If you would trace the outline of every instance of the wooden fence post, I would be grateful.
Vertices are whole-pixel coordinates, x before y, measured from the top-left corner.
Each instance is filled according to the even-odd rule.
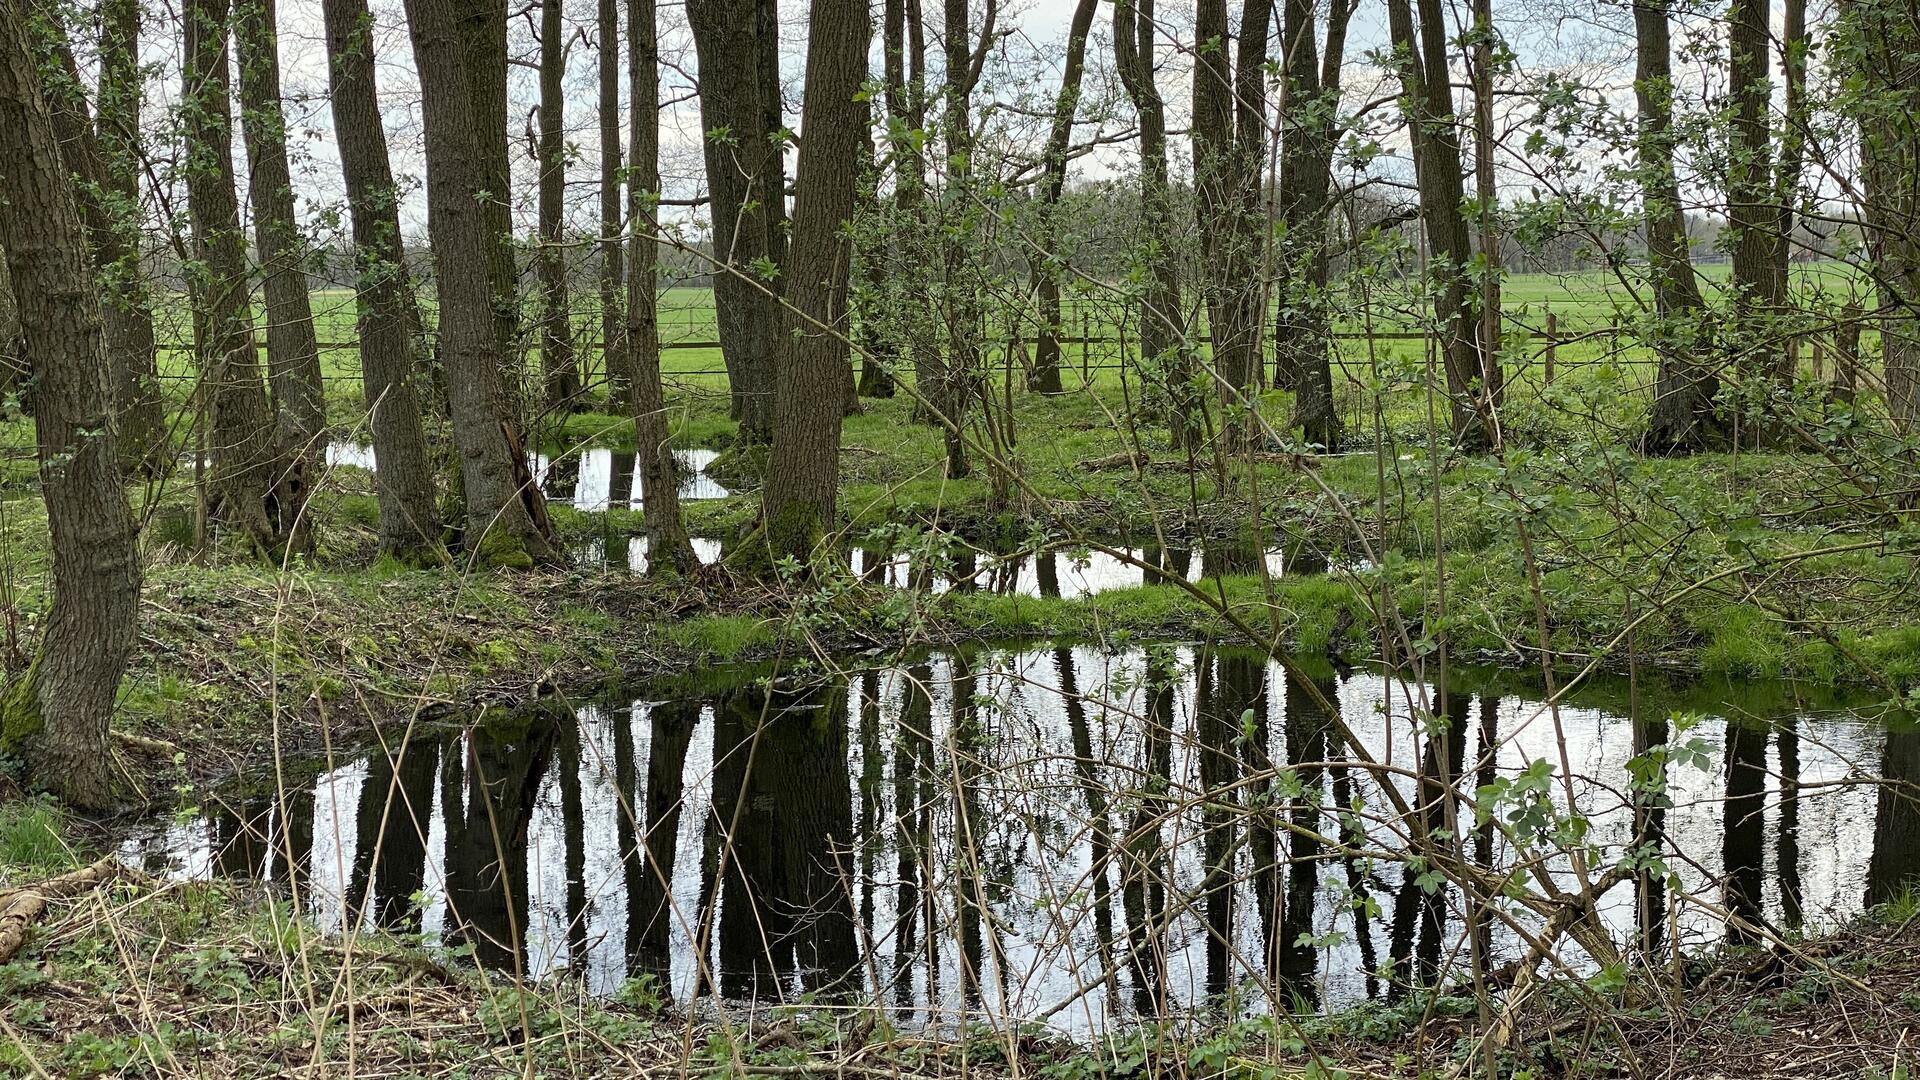
[[[1083,383],[1090,381],[1090,361],[1091,341],[1088,315],[1084,305],[1077,305],[1079,309],[1083,376]]]
[[[1544,369],[1543,378],[1545,386],[1551,386],[1554,380],[1557,355],[1558,336],[1557,315],[1551,311],[1547,311],[1545,331],[1547,340],[1544,356]]]

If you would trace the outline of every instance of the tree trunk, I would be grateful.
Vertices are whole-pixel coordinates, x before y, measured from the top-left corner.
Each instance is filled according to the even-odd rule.
[[[846,315],[851,251],[846,225],[853,218],[861,149],[867,137],[858,95],[867,73],[866,59],[870,27],[865,0],[813,0],[808,42],[805,100],[808,123],[799,154],[783,340],[775,399],[775,424],[762,510],[770,555],[810,562],[821,539],[835,524],[842,411],[837,405],[849,376]]]
[[[1785,89],[1785,109],[1779,140],[1779,155],[1774,181],[1778,223],[1775,230],[1773,253],[1774,290],[1784,307],[1791,299],[1790,267],[1809,117],[1806,96],[1807,63],[1810,40],[1806,28],[1806,0],[1784,0],[1781,55]],[[1792,366],[1798,349],[1783,348],[1779,358],[1779,378],[1790,384],[1797,375]]]
[[[109,208],[116,244],[110,258],[96,258],[101,273],[102,313],[118,427],[117,444],[123,466],[157,472],[166,462],[166,418],[159,388],[152,305],[141,261],[140,150],[140,112],[143,93],[139,56],[140,6],[138,0],[103,0],[101,7],[97,143],[102,203]],[[102,246],[96,252],[104,257],[110,250]]]
[[[622,303],[625,287],[621,230],[622,201],[621,186],[622,150],[620,126],[620,50],[617,0],[598,0],[597,16],[600,156],[599,189],[599,290],[602,360],[609,406],[616,408],[631,406],[627,362],[622,355],[624,348],[625,317]]]
[[[330,101],[341,160],[355,251],[357,332],[365,399],[378,468],[375,473],[381,550],[404,561],[437,562],[445,559],[433,472],[422,424],[419,377],[428,365],[424,339],[418,332],[418,314],[407,270],[397,211],[397,198],[377,96],[369,12],[365,0],[322,0],[329,57]]]
[[[455,0],[406,0],[409,31],[422,84],[422,124],[425,135],[429,229],[438,277],[440,345],[467,513],[465,547],[477,565],[519,567],[556,560],[542,496],[531,475],[516,423],[505,408],[499,342],[491,316],[494,293],[490,256],[497,240],[485,200],[488,164],[477,130],[470,74],[461,38],[473,29],[458,18]]]
[[[1497,190],[1494,171],[1495,136],[1493,60],[1497,30],[1493,18],[1491,0],[1474,0],[1474,27],[1469,69],[1472,77],[1474,100],[1476,208],[1475,222],[1480,248],[1477,356],[1489,439],[1497,443],[1500,437],[1498,415],[1504,400],[1504,375],[1499,356],[1501,332],[1501,262]]]
[[[1670,34],[1667,11],[1651,2],[1634,4],[1638,66],[1635,89],[1638,112],[1637,154],[1642,190],[1650,278],[1654,296],[1656,325],[1652,336],[1659,363],[1649,429],[1643,445],[1647,453],[1670,454],[1698,452],[1718,426],[1713,405],[1719,382],[1711,366],[1700,361],[1709,353],[1709,329],[1703,317],[1703,301],[1691,262],[1674,163]]]
[[[1098,4],[1095,0],[1077,0],[1069,26],[1061,88],[1056,99],[1052,125],[1042,158],[1044,174],[1039,191],[1033,253],[1028,257],[1032,267],[1030,288],[1038,303],[1035,348],[1029,380],[1029,388],[1040,393],[1061,393],[1060,350],[1061,302],[1059,273],[1054,264],[1059,254],[1053,249],[1057,241],[1053,218],[1064,187],[1071,134],[1078,107],[1087,41]]]
[[[1467,271],[1473,255],[1463,209],[1464,194],[1461,149],[1449,81],[1448,38],[1439,0],[1420,0],[1417,32],[1408,0],[1388,0],[1390,34],[1401,60],[1400,76],[1410,112],[1408,118],[1422,216],[1430,252],[1435,321],[1441,337],[1453,435],[1464,448],[1477,449],[1492,445],[1491,405],[1498,376],[1482,370],[1478,322],[1470,304]]]
[[[1771,94],[1769,0],[1733,0],[1728,12],[1729,92],[1734,107],[1727,168],[1728,228],[1733,240],[1731,289],[1733,293],[1735,360],[1742,373],[1763,378],[1776,377],[1779,367],[1770,321],[1784,300],[1774,262],[1780,214],[1773,200],[1769,112]]]
[[[1159,374],[1149,380],[1167,395],[1171,434],[1176,446],[1193,446],[1198,442],[1200,405],[1190,387],[1190,361],[1178,273],[1178,252],[1171,241],[1174,229],[1164,101],[1155,83],[1155,0],[1116,0],[1114,12],[1115,61],[1119,76],[1138,115],[1141,180],[1141,202],[1138,244],[1146,250],[1148,284],[1142,298],[1138,335],[1142,367]]]
[[[643,518],[648,540],[648,574],[670,573],[685,576],[699,567],[685,526],[678,498],[679,468],[672,451],[662,383],[657,308],[657,210],[661,182],[659,172],[659,134],[658,39],[655,0],[628,0],[631,169],[628,178],[628,218],[631,231],[625,340],[626,378],[631,389],[639,471],[645,501]]]
[[[972,43],[969,0],[943,0],[943,24],[946,67],[942,124],[948,168],[941,199],[939,228],[945,240],[941,254],[943,314],[947,332],[946,352],[935,385],[923,389],[944,420],[943,431],[946,450],[946,475],[953,480],[970,473],[963,433],[970,402],[985,391],[981,344],[983,329],[977,286],[979,252],[971,244],[976,239],[971,97],[980,70]],[[989,46],[995,1],[989,0],[981,48]]]
[[[42,90],[64,165],[73,176],[75,196],[104,303],[102,313],[109,367],[108,387],[116,429],[116,445],[123,471],[157,472],[166,464],[164,411],[153,369],[155,357],[151,312],[140,270],[137,200],[108,185],[107,168],[69,42],[54,9],[42,8],[34,25],[45,35],[44,46],[55,61],[44,69]],[[103,50],[117,51],[122,29],[104,30]],[[24,358],[8,365],[7,388],[16,389]],[[11,351],[16,343],[12,333],[0,333],[0,346]],[[122,61],[103,55],[103,69],[123,67]]]
[[[849,299],[861,345],[862,361],[853,401],[849,403],[849,414],[858,410],[859,397],[890,398],[897,392],[891,368],[900,355],[897,339],[890,335],[886,304],[888,248],[879,193],[881,169],[872,133],[871,100],[862,101],[867,137],[864,147],[859,198],[864,216],[873,222],[872,227],[861,229],[856,240],[855,256],[863,286]]]
[[[1327,227],[1330,199],[1332,158],[1340,127],[1338,112],[1347,25],[1358,2],[1336,0],[1328,14],[1324,66],[1315,39],[1315,5],[1309,0],[1284,0],[1282,15],[1283,50],[1285,55],[1279,190],[1283,226],[1277,263],[1279,304],[1275,330],[1275,386],[1289,389],[1295,394],[1295,417],[1306,445],[1328,449],[1337,448],[1342,435],[1333,399],[1331,318],[1326,293],[1328,280]]]
[[[476,166],[481,181],[476,194],[485,224],[487,246],[484,253],[490,283],[489,316],[500,371],[505,415],[518,427],[526,422],[526,362],[520,342],[521,308],[513,229],[511,147],[508,133],[507,54],[507,11],[490,0],[451,0],[459,38],[454,44],[462,58],[473,121]]]
[[[255,243],[264,282],[269,383],[273,392],[279,444],[290,457],[303,461],[323,452],[326,438],[326,412],[324,384],[305,268],[307,242],[297,226],[281,95],[274,0],[234,0],[234,41],[238,64],[242,128],[250,173],[248,191],[253,217]]]
[[[919,394],[914,412],[915,420],[930,421],[932,406],[945,382],[945,366],[933,333],[933,320],[925,317],[925,299],[935,287],[931,271],[935,256],[926,204],[926,169],[922,145],[909,138],[893,138],[889,148],[895,175],[889,247],[891,289],[884,307],[893,338],[906,346]],[[925,131],[926,125],[925,45],[920,0],[886,0],[883,19],[886,101],[890,133]],[[917,305],[909,299],[916,294],[922,299]]]
[[[1848,116],[1859,123],[1865,196],[1862,202],[1865,239],[1877,295],[1876,325],[1880,333],[1888,411],[1895,432],[1908,437],[1920,431],[1920,252],[1920,91],[1920,30],[1908,5],[1886,0],[1851,0],[1842,7],[1842,32],[1835,35],[1835,60],[1854,73],[1853,90],[1842,101]],[[1859,321],[1850,311],[1841,351],[1849,388],[1855,376]]]
[[[245,535],[259,552],[277,560],[288,550],[305,551],[311,542],[303,512],[306,479],[296,458],[288,459],[274,443],[274,429],[255,342],[248,277],[246,241],[240,225],[233,167],[227,43],[228,0],[192,0],[184,7],[186,67],[183,95],[188,159],[188,197],[203,316],[196,325],[202,394],[209,407],[213,471],[211,516]]]
[[[84,808],[106,809],[115,798],[109,724],[120,679],[137,638],[140,568],[132,514],[118,480],[106,351],[95,279],[68,169],[62,160],[19,0],[5,0],[0,5],[0,184],[0,242],[19,303],[18,313],[33,368],[38,456],[53,550],[53,598],[37,658],[0,701],[0,751],[22,760],[29,783]]]
[[[1202,290],[1209,318],[1213,379],[1225,409],[1252,411],[1261,362],[1261,287],[1258,279],[1262,252],[1260,203],[1265,114],[1265,55],[1272,0],[1251,0],[1242,7],[1237,56],[1230,54],[1227,0],[1200,0],[1196,8],[1196,41],[1201,42],[1194,75],[1192,134],[1196,197],[1204,267]],[[1232,442],[1245,444],[1255,431],[1250,423],[1238,426]]]
[[[541,366],[545,409],[555,413],[576,410],[581,386],[575,356],[565,262],[562,253],[566,150],[563,78],[566,52],[560,0],[541,0],[540,104],[538,109],[540,166],[538,190],[538,207],[540,246],[537,262],[541,296]]]
[[[720,339],[732,397],[732,412],[744,441],[763,442],[771,438],[775,361],[779,349],[778,282],[773,273],[782,253],[771,243],[785,200],[781,183],[780,148],[774,144],[775,129],[767,126],[767,81],[761,70],[767,52],[778,45],[760,40],[772,6],[764,0],[688,0],[687,17],[698,55],[700,104],[714,243],[714,291]]]

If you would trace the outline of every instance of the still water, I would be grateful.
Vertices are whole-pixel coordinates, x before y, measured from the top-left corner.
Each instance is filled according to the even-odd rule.
[[[846,568],[866,583],[939,594],[955,591],[1075,599],[1117,589],[1165,583],[1169,577],[1193,582],[1224,573],[1249,574],[1258,572],[1251,549],[1230,560],[1222,546],[1177,549],[1123,548],[1129,559],[1097,550],[999,553],[974,550],[956,541],[941,558],[855,546],[847,555]],[[639,573],[648,569],[647,540],[643,537],[591,537],[573,546],[570,554],[576,566]],[[725,555],[721,540],[693,538],[694,553],[702,564],[718,563]],[[1287,554],[1276,549],[1264,554],[1266,573],[1278,577],[1287,569]]]
[[[1510,833],[1475,825],[1468,801],[1484,786],[1555,762],[1548,798],[1565,808],[1555,715],[1510,674],[1457,672],[1444,729],[1414,722],[1423,687],[1366,669],[1291,676],[1256,653],[1199,646],[1145,653],[1059,646],[1012,651],[969,650],[805,680],[758,669],[724,670],[538,716],[501,715],[338,765],[284,793],[236,797],[128,839],[123,856],[153,872],[271,879],[330,931],[367,924],[472,948],[479,963],[544,977],[565,970],[602,993],[647,974],[681,1000],[791,1001],[811,992],[885,1004],[903,1024],[1018,1018],[1085,1035],[1144,1014],[1330,1007],[1406,995],[1410,986],[1466,981],[1472,940],[1497,964],[1520,955],[1520,938],[1502,921],[1479,921],[1456,888],[1429,888],[1395,856],[1406,830],[1384,805],[1377,776],[1417,803],[1422,776],[1452,783],[1464,854],[1502,873],[1524,857]],[[1920,800],[1896,785],[1920,782],[1920,733],[1784,686],[1623,690],[1608,683],[1557,710],[1574,805],[1590,824],[1597,868],[1612,864],[1636,835],[1655,838],[1678,883],[1624,884],[1602,900],[1601,916],[1615,941],[1652,952],[1711,943],[1727,935],[1719,904],[1772,928],[1832,925],[1920,872]],[[1638,811],[1628,802],[1627,761],[1668,738],[1694,742],[1704,761],[1672,769],[1663,806]],[[1345,747],[1325,699],[1374,760],[1406,772],[1368,772]],[[1564,852],[1547,857],[1555,882],[1574,883]],[[1680,711],[1708,716],[1689,728],[1663,719]]]
[[[642,507],[643,493],[634,451],[616,451],[601,447],[589,447],[553,458],[539,451],[528,456],[535,482],[549,499],[560,501],[582,511],[601,512],[612,508],[635,509]],[[719,454],[706,448],[674,451],[680,466],[680,498],[693,500],[726,498],[729,491],[705,472]],[[328,466],[345,465],[373,471],[377,464],[371,445],[337,442],[329,442],[325,458]]]

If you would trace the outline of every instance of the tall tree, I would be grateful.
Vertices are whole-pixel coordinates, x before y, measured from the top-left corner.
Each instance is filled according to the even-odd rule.
[[[1087,42],[1098,5],[1096,0],[1077,0],[1069,26],[1060,91],[1056,97],[1049,137],[1042,154],[1043,174],[1038,194],[1039,215],[1034,232],[1030,289],[1037,298],[1037,327],[1030,388],[1043,393],[1062,393],[1060,362],[1061,297],[1055,225],[1056,208],[1064,188],[1072,128],[1078,111]]]
[[[156,471],[165,464],[165,419],[154,370],[155,356],[151,310],[140,265],[137,195],[126,196],[107,179],[109,171],[64,26],[53,4],[39,4],[30,28],[52,61],[43,68],[43,91],[64,166],[72,173],[76,199],[102,295],[104,329],[109,368],[108,384],[122,469],[132,471]],[[102,50],[117,49],[117,30],[104,35]],[[102,67],[118,68],[122,61],[102,59]],[[10,336],[2,338],[10,350],[14,343]],[[114,79],[129,77],[116,69]]]
[[[119,482],[107,377],[108,361],[93,270],[68,171],[59,150],[20,0],[0,0],[0,189],[0,242],[18,301],[18,315],[32,365],[40,478],[53,549],[53,598],[36,660],[0,699],[0,752],[21,758],[30,782],[84,808],[106,808],[114,798],[109,723],[119,683],[137,636],[140,571],[132,513]]]
[[[1784,87],[1784,104],[1774,182],[1774,200],[1779,218],[1773,234],[1773,272],[1776,280],[1773,287],[1784,303],[1791,294],[1789,273],[1793,235],[1797,226],[1797,214],[1809,121],[1807,97],[1807,69],[1811,43],[1806,24],[1806,0],[1784,0],[1780,53]],[[1796,374],[1789,365],[1797,350],[1781,349],[1779,376],[1790,383]]]
[[[1279,304],[1275,330],[1275,386],[1291,389],[1296,399],[1295,416],[1307,444],[1331,449],[1340,442],[1340,424],[1333,400],[1331,317],[1326,293],[1328,280],[1328,219],[1331,197],[1333,153],[1340,133],[1339,107],[1347,28],[1358,0],[1332,0],[1326,19],[1325,59],[1316,39],[1315,0],[1284,0],[1282,7],[1283,78],[1279,175],[1279,199],[1282,222],[1277,263]]]
[[[1848,115],[1859,124],[1864,188],[1862,206],[1869,260],[1876,293],[1888,408],[1896,431],[1906,436],[1920,430],[1920,24],[1915,23],[1911,5],[1901,0],[1848,0],[1842,7],[1841,32],[1835,35],[1834,66],[1849,73],[1841,101]]]
[[[1654,400],[1644,447],[1650,453],[1684,453],[1700,450],[1716,426],[1714,403],[1719,381],[1711,365],[1702,362],[1707,333],[1702,296],[1692,267],[1675,168],[1669,15],[1656,1],[1634,4],[1637,56],[1635,90],[1638,113],[1636,151],[1655,313],[1653,342],[1659,361]]]
[[[1418,0],[1418,25],[1408,0],[1388,0],[1389,28],[1399,70],[1414,159],[1421,214],[1430,251],[1434,314],[1440,332],[1454,437],[1468,448],[1488,447],[1494,437],[1493,416],[1501,395],[1501,374],[1497,367],[1483,367],[1479,324],[1470,295],[1468,271],[1473,255],[1465,213],[1461,145],[1449,79],[1449,36],[1440,0]]]
[[[846,318],[851,251],[847,228],[854,212],[861,156],[867,137],[860,91],[865,79],[870,28],[866,0],[812,0],[805,83],[805,133],[799,153],[783,334],[788,344],[779,354],[774,429],[762,510],[770,553],[809,561],[824,533],[834,526],[842,411],[834,397],[850,376]]]
[[[454,43],[461,55],[468,91],[479,184],[474,195],[482,208],[487,244],[484,254],[490,282],[490,319],[507,415],[517,424],[524,422],[526,367],[520,339],[521,307],[512,218],[511,146],[508,133],[508,58],[507,10],[491,0],[452,0],[460,38]]]
[[[459,454],[467,520],[464,544],[475,563],[494,566],[526,566],[556,558],[542,494],[533,481],[517,424],[508,411],[501,373],[500,347],[492,319],[493,279],[489,272],[496,239],[486,201],[487,159],[482,146],[462,35],[473,32],[459,17],[458,0],[406,0],[409,31],[422,86],[422,118],[425,137],[429,230],[437,272],[440,352],[446,375],[451,419]]]
[[[540,70],[538,211],[540,246],[537,261],[541,298],[541,364],[544,404],[550,412],[577,408],[581,382],[576,365],[566,267],[562,249],[567,148],[565,128],[563,79],[566,57],[561,0],[542,0]]]
[[[1164,386],[1170,399],[1171,427],[1176,443],[1191,446],[1198,430],[1190,389],[1177,253],[1173,243],[1172,187],[1169,176],[1165,104],[1155,80],[1155,0],[1116,0],[1114,11],[1115,67],[1137,114],[1141,178],[1139,241],[1146,253],[1147,287],[1142,299],[1138,333],[1143,364],[1165,369]]]
[[[1777,313],[1784,296],[1774,265],[1774,252],[1781,215],[1774,199],[1771,157],[1770,0],[1732,0],[1728,12],[1728,73],[1733,112],[1727,159],[1728,238],[1733,245],[1731,283],[1735,320],[1736,361],[1744,373],[1770,379],[1778,369],[1767,321]]]
[[[887,278],[891,287],[880,310],[894,340],[905,346],[920,394],[915,409],[916,420],[931,420],[929,406],[946,379],[944,361],[935,338],[933,320],[925,317],[924,298],[933,290],[936,253],[930,234],[925,152],[927,119],[924,20],[920,0],[885,0],[883,11],[883,52],[888,156],[894,173],[893,197],[888,220]],[[918,305],[909,300],[914,293],[923,298]]]
[[[434,479],[422,424],[420,383],[427,361],[399,226],[398,202],[377,95],[370,16],[365,0],[322,0],[329,58],[330,100],[350,214],[355,257],[357,333],[366,405],[378,468],[375,473],[381,550],[407,561],[437,561],[444,558]]]
[[[659,168],[659,130],[658,37],[655,0],[628,0],[629,30],[628,42],[631,164],[629,169],[627,218],[631,232],[624,357],[635,425],[638,467],[645,500],[643,519],[648,538],[648,572],[687,575],[698,567],[679,504],[679,468],[672,451],[661,375],[657,299]]]
[[[303,458],[324,446],[326,421],[324,386],[306,271],[307,243],[297,223],[281,97],[275,0],[234,0],[234,39],[238,69],[242,127],[249,169],[248,193],[253,215],[254,234],[264,286],[269,384],[273,392],[279,443],[289,454]]]
[[[598,114],[600,157],[599,184],[599,271],[600,339],[608,400],[615,406],[630,404],[626,360],[619,355],[624,348],[625,318],[622,303],[625,289],[621,227],[622,204],[621,175],[623,150],[620,127],[620,45],[618,16],[619,0],[598,0],[597,11]]]
[[[777,120],[769,124],[769,84],[777,96],[778,73],[763,70],[777,54],[776,24],[771,0],[688,0],[687,17],[695,43],[714,253],[714,293],[722,350],[732,398],[732,412],[746,441],[765,442],[772,434],[775,357],[779,349],[778,274],[784,243],[780,238],[784,216],[783,143]]]
[[[96,258],[101,271],[103,325],[112,364],[119,451],[123,462],[155,469],[164,460],[165,416],[159,388],[152,304],[141,259],[140,124],[144,76],[139,60],[141,12],[139,0],[103,0],[100,7],[99,75],[97,125],[101,201],[108,210],[117,241],[110,258]]]
[[[1197,211],[1203,258],[1202,290],[1209,320],[1213,377],[1224,406],[1251,405],[1250,397],[1260,372],[1263,293],[1259,271],[1262,254],[1261,167],[1265,141],[1265,66],[1272,0],[1250,0],[1242,6],[1236,55],[1230,49],[1228,0],[1200,0],[1196,7],[1192,137]],[[1241,438],[1250,435],[1251,427],[1242,427]]]
[[[249,289],[246,242],[239,218],[233,163],[227,40],[229,12],[227,0],[191,0],[183,8],[186,62],[182,106],[186,124],[187,182],[200,310],[195,321],[201,388],[210,418],[208,437],[213,458],[213,516],[246,536],[259,552],[276,558],[288,550],[305,550],[311,539],[303,514],[306,480],[297,457],[289,458],[277,443],[259,363]]]
[[[972,97],[993,39],[998,0],[987,0],[978,47],[973,47],[970,0],[942,0],[945,70],[943,132],[947,165],[946,182],[941,191],[939,229],[945,240],[941,254],[943,315],[947,332],[946,352],[934,385],[921,389],[944,420],[948,478],[964,477],[970,471],[961,434],[971,400],[985,391],[980,348],[983,326],[978,293],[979,253],[974,244],[978,202],[973,158]]]

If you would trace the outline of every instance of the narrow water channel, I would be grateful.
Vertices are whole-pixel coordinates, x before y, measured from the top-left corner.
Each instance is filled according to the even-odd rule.
[[[1552,711],[1510,673],[1457,671],[1447,698],[1420,706],[1429,688],[1365,669],[1290,675],[1255,652],[1200,646],[1123,653],[1061,646],[938,653],[895,665],[798,680],[759,667],[717,671],[540,715],[499,715],[341,764],[285,791],[231,795],[129,838],[123,857],[158,874],[260,878],[285,887],[326,930],[371,925],[471,948],[480,964],[547,977],[565,969],[599,993],[650,975],[678,1000],[795,1001],[808,994],[884,1004],[902,1024],[1021,1019],[1086,1035],[1142,1015],[1333,1008],[1468,979],[1476,945],[1490,968],[1519,956],[1537,917],[1514,904],[1491,916],[1398,854],[1410,824],[1391,813],[1379,783],[1459,832],[1462,856],[1495,875],[1534,868],[1568,890],[1639,845],[1665,868],[1607,894],[1599,914],[1620,948],[1654,960],[1727,937],[1726,909],[1771,932],[1830,925],[1889,895],[1920,868],[1920,794],[1920,732],[1786,685],[1626,688],[1605,682]],[[1666,744],[1687,748],[1655,799],[1631,792],[1629,763]],[[1529,838],[1530,817],[1564,812],[1568,789],[1585,833],[1578,845]],[[1476,823],[1472,806],[1505,782],[1513,790],[1497,821]],[[1591,962],[1569,944],[1558,955],[1578,968]],[[1377,768],[1342,741],[1344,724]]]
[[[588,447],[553,456],[539,451],[528,456],[535,482],[548,498],[587,512],[603,512],[610,508],[637,509],[643,505],[644,493],[634,451],[618,451],[600,447]],[[719,454],[706,448],[674,451],[681,470],[680,498],[693,500],[720,499],[729,496],[728,490],[705,472]],[[335,441],[328,444],[326,458],[327,466],[348,466],[373,471],[377,464],[371,445]]]

